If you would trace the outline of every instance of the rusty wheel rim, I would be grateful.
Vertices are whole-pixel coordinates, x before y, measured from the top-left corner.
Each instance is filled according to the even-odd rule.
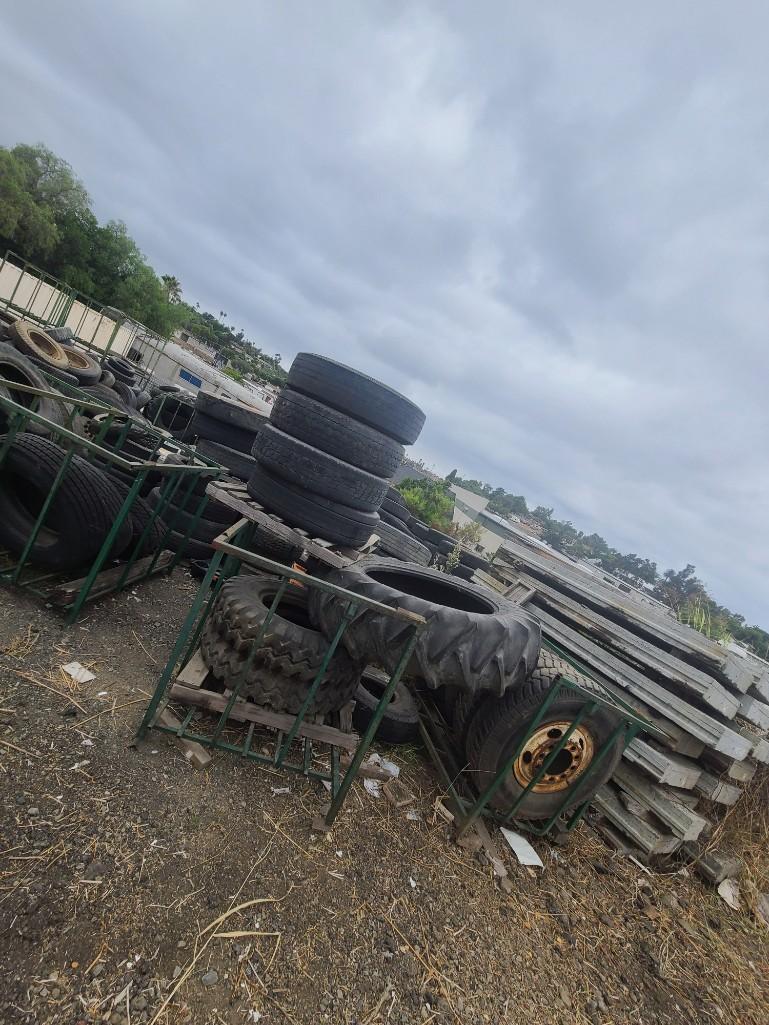
[[[30,340],[49,357],[57,357],[61,355],[61,350],[57,343],[44,332],[40,330],[32,328],[28,332]]]
[[[73,349],[64,347],[64,349],[67,360],[70,365],[78,369],[89,369],[89,362],[80,353]]]
[[[584,773],[592,761],[594,750],[592,735],[584,726],[577,726],[572,732],[565,746],[558,754],[546,773],[531,790],[536,793],[551,793],[565,789]],[[518,783],[525,788],[535,778],[545,761],[569,729],[571,721],[555,721],[540,726],[529,739],[513,765],[513,773]]]

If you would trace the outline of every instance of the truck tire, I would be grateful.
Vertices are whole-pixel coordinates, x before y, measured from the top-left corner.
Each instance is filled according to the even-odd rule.
[[[488,560],[481,556],[461,546],[459,556],[460,564],[468,567],[472,569],[487,569],[489,565]]]
[[[209,561],[215,552],[209,544],[190,537],[185,540],[184,532],[170,530],[163,543],[165,548],[178,553],[181,552],[185,558]]]
[[[392,517],[401,520],[405,525],[411,517],[411,514],[406,506],[393,501],[389,494],[386,495],[381,504],[381,510],[387,513]]]
[[[102,369],[100,377],[96,383],[99,383],[106,387],[111,388],[115,382],[115,377],[108,369]]]
[[[430,689],[453,685],[472,693],[488,692],[500,696],[523,681],[536,665],[542,636],[538,622],[527,612],[490,590],[428,568],[389,560],[362,560],[347,569],[330,572],[328,581],[394,608],[404,609],[423,616],[427,622],[419,636],[409,668],[410,674],[422,678]],[[392,672],[401,653],[406,628],[403,621],[368,610],[360,612],[343,635],[343,642],[354,658],[375,661]],[[328,635],[337,629],[344,612],[344,603],[328,592],[312,593],[310,608],[313,621]]]
[[[466,743],[466,753],[472,779],[481,793],[514,752],[551,687],[564,675],[590,692],[601,694],[600,687],[547,650],[542,650],[536,669],[521,687],[510,690],[500,699],[488,699],[478,707],[469,726]],[[587,771],[595,756],[609,739],[621,720],[621,714],[601,705],[584,719],[572,734],[567,747],[557,756],[548,773],[527,796],[516,814],[518,818],[534,820],[549,818],[559,807],[568,791],[565,810],[589,798],[613,775],[622,753],[623,737],[618,737],[594,774],[588,776]],[[500,810],[508,809],[520,795],[580,709],[585,706],[585,699],[574,693],[565,692],[549,707],[542,722],[491,801],[491,805]]]
[[[136,396],[132,388],[122,380],[116,379],[115,383],[112,388],[127,408],[134,410],[136,409]]]
[[[25,356],[37,359],[43,363],[60,370],[66,371],[68,366],[66,354],[63,348],[44,331],[31,322],[19,318],[11,324],[8,330],[14,346]]]
[[[418,437],[425,422],[425,414],[409,399],[380,382],[349,367],[318,355],[300,352],[295,358],[289,371],[287,383],[293,389],[314,398],[370,426],[404,445],[412,444]]]
[[[307,589],[291,586],[286,591],[272,618],[240,690],[240,696],[278,711],[297,714],[328,650],[327,639],[312,627],[307,614]],[[204,660],[216,678],[232,687],[232,678],[245,670],[251,642],[257,636],[280,584],[279,578],[263,575],[243,575],[228,579],[223,585],[201,634],[201,652]],[[332,658],[308,713],[330,713],[350,701],[357,687],[361,668],[339,647]]]
[[[195,402],[195,407],[197,411],[212,419],[236,429],[241,430],[254,434],[269,420],[267,416],[249,408],[241,403],[200,391],[197,395]]]
[[[227,468],[237,478],[242,481],[247,481],[258,466],[256,460],[252,457],[234,449],[216,442],[204,439],[198,442],[196,449],[200,454],[219,463]]]
[[[391,478],[402,461],[404,452],[402,445],[379,431],[316,399],[289,388],[283,388],[275,401],[270,417],[270,423],[285,433],[381,478]]]
[[[95,401],[108,404],[114,408],[131,416],[135,415],[136,411],[129,406],[124,401],[112,387],[107,387],[101,382],[94,385],[82,386],[82,392],[87,396],[92,396]]]
[[[135,384],[135,373],[136,369],[135,365],[119,357],[110,355],[105,357],[102,362],[102,366],[109,370],[114,376],[118,380],[122,381],[126,384],[131,385]]]
[[[68,371],[62,370],[50,363],[32,356],[25,356],[46,378],[68,385],[70,387],[77,388],[79,385],[78,379]]]
[[[257,435],[255,431],[237,427],[213,418],[196,408],[190,423],[190,434],[198,439],[212,441],[245,454],[250,455]]]
[[[402,529],[395,527],[384,521],[380,515],[380,522],[374,531],[379,537],[379,550],[399,560],[425,566],[429,564],[431,556],[430,551],[416,539],[412,537]]]
[[[74,455],[50,507],[45,523],[32,547],[30,556],[31,563],[56,570],[71,570],[84,566],[96,556],[116,518],[123,501],[120,493],[105,476],[79,456]],[[23,551],[41,508],[55,480],[66,454],[62,448],[47,439],[24,433],[16,436],[9,448],[4,462],[0,468],[0,543],[16,554]],[[129,515],[122,525],[111,552],[111,557],[118,557],[131,541],[133,526]]]
[[[72,347],[62,347],[68,362],[67,371],[75,377],[80,385],[91,385],[99,382],[103,372],[101,366],[91,357]]]
[[[451,575],[452,575],[464,580],[471,581],[474,575],[474,569],[469,566],[464,565],[460,563],[451,570]]]
[[[378,526],[379,518],[376,513],[364,512],[314,494],[298,486],[288,483],[273,475],[259,464],[246,484],[249,494],[270,512],[285,519],[291,525],[305,530],[313,537],[318,537],[336,544],[356,548],[365,543]]]
[[[387,481],[323,451],[296,439],[267,424],[262,429],[257,437],[252,450],[259,463],[269,471],[289,482],[299,485],[316,494],[366,512],[374,512],[379,508],[388,486]]]
[[[188,502],[188,509],[184,509],[170,502],[163,507],[163,517],[172,530],[183,536],[187,533],[194,519],[194,514],[200,499],[196,497]],[[203,510],[189,537],[198,541],[209,542],[224,532],[229,524],[218,521],[208,517],[209,503]],[[148,494],[147,501],[154,511],[158,508],[160,500],[160,487],[156,487]],[[234,518],[229,523],[234,523],[237,518],[237,514],[233,513]]]
[[[46,419],[57,425],[63,425],[67,416],[67,407],[57,399],[41,398],[14,389],[13,382],[51,392],[55,390],[40,374],[30,360],[25,357],[10,344],[0,342],[0,376],[11,400],[28,409],[33,409]],[[30,421],[25,427],[25,432],[40,435],[47,435],[51,432],[47,426]],[[5,430],[7,419],[4,410],[0,409],[0,430]]]
[[[418,707],[408,688],[403,681],[399,681],[377,729],[375,738],[382,742],[392,744],[404,744],[414,742],[419,737],[419,718]],[[372,720],[389,681],[389,675],[370,665],[363,672],[355,692],[355,707],[353,713],[353,725],[359,733],[363,734]]]

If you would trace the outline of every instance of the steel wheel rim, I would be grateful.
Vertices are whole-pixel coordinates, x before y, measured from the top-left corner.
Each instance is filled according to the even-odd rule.
[[[535,793],[552,793],[566,789],[585,772],[592,761],[594,750],[594,743],[590,731],[584,726],[576,726],[572,732],[566,744],[549,767],[547,772],[530,790]],[[525,789],[536,776],[546,760],[571,726],[571,721],[554,721],[540,726],[528,740],[513,765],[512,770],[517,782]]]

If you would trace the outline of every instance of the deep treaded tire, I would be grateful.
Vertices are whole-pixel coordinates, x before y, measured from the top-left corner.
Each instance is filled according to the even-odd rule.
[[[430,551],[416,539],[412,537],[403,530],[394,527],[380,518],[380,522],[375,529],[375,533],[380,537],[378,549],[399,560],[425,566],[429,564],[431,556]]]
[[[380,382],[347,366],[314,354],[298,353],[290,369],[287,383],[292,388],[317,399],[363,422],[405,445],[412,444],[418,437],[425,422],[425,413],[404,396]]]
[[[74,455],[56,493],[43,526],[31,549],[30,560],[34,564],[57,570],[70,570],[83,566],[96,556],[116,518],[124,499],[109,479],[79,456]],[[0,543],[18,555],[23,551],[41,508],[48,495],[65,457],[64,449],[46,439],[22,432],[12,441],[0,472]],[[113,546],[111,557],[118,557],[130,542],[134,530],[130,515],[123,523]]]
[[[521,687],[510,691],[501,699],[488,699],[479,705],[469,726],[466,742],[466,754],[474,784],[481,793],[513,753],[523,738],[547,693],[563,674],[589,692],[602,693],[597,685],[547,650],[542,650],[537,667]],[[551,766],[548,773],[563,772],[563,778],[540,782],[529,794],[516,813],[519,817],[533,820],[551,817],[568,793],[564,810],[590,798],[613,774],[621,757],[623,744],[622,737],[618,737],[594,774],[585,771],[619,724],[620,715],[601,705],[581,721],[578,734],[572,734],[574,753],[561,752]],[[549,724],[557,728],[544,742],[556,743],[563,732],[562,723],[570,723],[586,702],[577,694],[566,692],[549,707],[539,727],[545,732]],[[511,770],[490,802],[501,811],[509,808],[525,789],[516,772]],[[518,772],[533,772],[527,766],[536,755],[524,753],[518,760]]]
[[[383,742],[393,744],[405,744],[415,740],[419,733],[419,714],[416,702],[404,682],[399,681],[377,729],[375,738]],[[389,675],[370,665],[363,672],[355,692],[355,707],[353,713],[353,724],[358,732],[364,733],[372,719],[389,682]]]
[[[252,450],[261,465],[283,479],[301,486],[316,494],[366,512],[375,512],[379,507],[388,487],[387,481],[338,458],[294,438],[267,423],[257,437]]]
[[[428,623],[419,636],[409,672],[422,678],[430,688],[454,685],[471,692],[489,692],[498,696],[525,679],[538,662],[541,634],[538,622],[522,609],[490,590],[428,568],[414,566],[393,560],[362,560],[347,569],[329,573],[329,581],[394,608],[405,609],[423,616]],[[410,627],[398,619],[364,610],[349,626],[342,639],[353,657],[375,661],[391,671],[397,663]],[[327,592],[313,593],[310,607],[313,621],[328,635],[337,629],[344,611],[344,604]]]
[[[365,543],[378,526],[379,518],[377,514],[364,512],[313,494],[305,489],[288,483],[271,474],[261,466],[257,466],[246,486],[249,494],[271,512],[285,519],[290,525],[307,530],[311,537],[319,537],[330,542],[355,548]]]
[[[284,388],[276,399],[270,417],[272,425],[287,434],[379,477],[390,478],[402,461],[404,449],[401,444],[373,428],[322,402],[289,388]]]
[[[307,590],[289,586],[273,616],[239,694],[278,711],[298,712],[328,650],[328,640],[310,625],[306,609]],[[231,578],[225,582],[204,627],[201,638],[201,654],[215,677],[232,688],[236,675],[245,669],[251,644],[263,623],[280,584],[277,577],[250,575]],[[327,713],[338,709],[352,698],[357,686],[361,669],[342,648],[336,650],[309,711],[313,713]]]

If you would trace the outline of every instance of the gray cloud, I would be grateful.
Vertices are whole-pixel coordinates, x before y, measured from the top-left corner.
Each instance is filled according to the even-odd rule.
[[[228,314],[268,351],[316,350],[350,363],[409,393],[429,415],[416,451],[445,472],[453,467],[520,492],[619,546],[676,566],[693,560],[718,599],[769,626],[769,550],[763,532],[769,501],[766,325],[769,321],[768,72],[764,50],[769,16],[761,3],[742,4],[740,17],[720,5],[581,5],[579,11],[532,5],[524,16],[506,4],[234,4],[219,10],[200,3],[79,4],[78,17],[50,2],[4,11],[4,100],[0,114],[0,143],[44,140],[84,177],[99,216],[123,218],[157,270],[179,275],[188,297]]]

